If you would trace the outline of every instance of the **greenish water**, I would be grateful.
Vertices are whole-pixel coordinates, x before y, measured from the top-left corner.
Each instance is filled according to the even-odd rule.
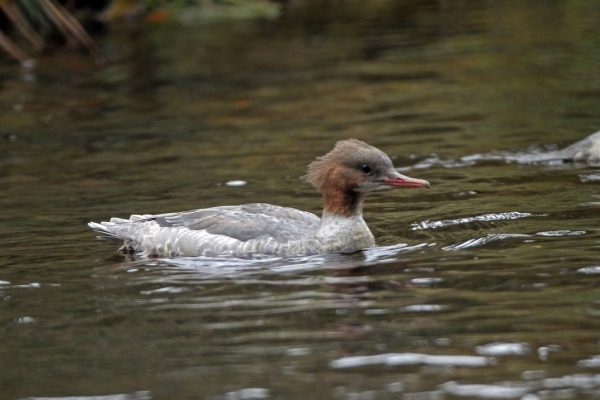
[[[453,399],[457,398],[562,399],[600,399],[600,169],[584,165],[532,165],[494,161],[458,162],[460,157],[500,151],[539,151],[571,143],[600,128],[600,43],[599,6],[589,2],[458,2],[387,2],[284,9],[279,20],[209,24],[197,27],[168,25],[137,30],[115,29],[98,41],[106,63],[97,66],[84,55],[61,51],[41,57],[34,71],[21,71],[5,63],[0,72],[0,234],[3,252],[0,262],[0,397],[8,399],[105,396],[100,399]],[[432,189],[376,193],[368,199],[364,215],[381,246],[358,254],[254,261],[199,259],[129,261],[114,253],[115,244],[96,241],[85,222],[138,213],[158,213],[227,204],[266,202],[320,212],[320,197],[298,179],[308,162],[329,150],[336,140],[357,136],[387,152],[408,175],[430,180]],[[243,187],[226,186],[231,179],[248,181]]]

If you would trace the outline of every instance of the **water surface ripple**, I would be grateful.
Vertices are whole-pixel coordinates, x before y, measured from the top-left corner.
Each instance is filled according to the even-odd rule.
[[[0,128],[0,236],[4,247],[0,265],[0,391],[5,399],[119,400],[192,399],[493,399],[547,400],[600,398],[600,191],[597,165],[514,162],[568,145],[599,129],[600,89],[597,79],[600,29],[596,2],[461,2],[337,2],[335,8],[312,2],[285,2],[279,19],[152,26],[133,32],[115,29],[98,38],[105,65],[93,65],[84,54],[59,52],[41,55],[39,65],[25,77],[11,67],[2,69]],[[363,139],[385,150],[400,170],[432,182],[431,190],[400,190],[371,194],[363,213],[379,245],[356,253],[303,257],[238,259],[218,258],[128,259],[114,253],[115,244],[97,241],[85,222],[138,213],[157,213],[229,204],[266,202],[319,212],[321,197],[299,180],[308,162],[348,136]]]

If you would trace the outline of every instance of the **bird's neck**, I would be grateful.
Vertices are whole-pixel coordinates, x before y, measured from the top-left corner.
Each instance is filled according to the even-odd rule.
[[[336,251],[337,252],[352,252],[373,246],[375,242],[373,235],[364,220],[361,213],[356,213],[349,216],[344,216],[337,213],[331,213],[325,209],[322,216],[321,223],[317,236],[319,242],[325,245],[328,252]]]
[[[342,190],[338,188],[333,188],[322,192],[324,202],[323,211],[324,214],[335,215],[348,218],[357,215],[362,215],[362,207],[364,196],[364,194],[352,189]]]

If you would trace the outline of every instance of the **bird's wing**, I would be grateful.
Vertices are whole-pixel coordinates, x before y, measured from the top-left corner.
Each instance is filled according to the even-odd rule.
[[[279,242],[289,241],[316,231],[319,227],[320,221],[319,217],[311,213],[289,208],[260,203],[253,203],[239,206],[225,206],[150,216],[155,221],[162,227],[185,227],[191,230],[199,231],[203,230],[211,234],[227,236],[243,242],[259,238],[272,238]]]

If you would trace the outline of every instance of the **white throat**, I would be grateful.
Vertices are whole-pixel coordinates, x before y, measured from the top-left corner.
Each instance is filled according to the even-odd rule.
[[[350,252],[373,246],[375,244],[373,236],[362,216],[360,212],[348,217],[342,216],[334,213],[324,212],[322,217],[318,235],[321,241],[329,244],[335,251]]]

